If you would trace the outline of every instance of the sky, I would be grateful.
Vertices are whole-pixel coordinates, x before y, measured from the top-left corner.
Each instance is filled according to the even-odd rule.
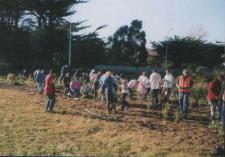
[[[219,41],[225,41],[225,0],[90,0],[90,2],[88,3],[76,5],[74,9],[78,12],[71,17],[72,22],[87,20],[83,25],[90,25],[91,27],[82,31],[85,33],[95,30],[99,26],[107,24],[107,27],[99,31],[99,36],[106,39],[113,34],[118,28],[124,25],[129,25],[133,19],[137,19],[142,20],[143,24],[143,29],[146,33],[147,43],[150,47],[150,41],[159,41],[164,39],[167,37],[171,37],[175,35],[184,36],[190,35],[195,37],[203,35],[205,40],[212,42]]]

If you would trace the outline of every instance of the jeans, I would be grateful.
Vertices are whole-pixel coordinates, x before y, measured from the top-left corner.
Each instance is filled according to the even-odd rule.
[[[115,112],[115,95],[113,91],[106,89],[105,92],[106,103],[108,110],[108,112],[111,112],[113,109]]]
[[[122,97],[121,106],[121,110],[124,110],[125,107],[129,108],[129,105],[126,99],[128,94],[126,93],[122,93]]]
[[[71,91],[73,96],[76,97],[80,96],[79,95],[79,89],[72,89],[72,91]]]
[[[155,107],[158,105],[158,100],[159,102],[158,97],[159,89],[152,89],[150,92],[150,93],[152,100],[152,106]]]
[[[217,109],[219,113],[219,117],[220,121],[222,117],[221,118],[222,110],[222,104],[219,104],[221,103],[217,100],[214,100],[209,102],[210,106],[210,108],[212,120],[215,120],[216,116],[216,115]]]
[[[188,104],[189,106],[188,102],[189,103],[188,101],[189,97],[189,93],[184,93],[180,92],[179,95],[179,100],[180,110],[183,115],[183,113],[187,114],[188,110]]]
[[[46,112],[53,111],[53,109],[55,105],[56,99],[55,98],[55,94],[48,94],[47,97],[48,97],[46,109]]]
[[[37,86],[37,88],[39,93],[43,92],[43,83],[39,83],[38,81]]]

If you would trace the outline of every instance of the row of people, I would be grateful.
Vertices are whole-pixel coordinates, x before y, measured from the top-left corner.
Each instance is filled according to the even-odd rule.
[[[151,103],[153,107],[157,107],[160,103],[165,104],[169,99],[173,88],[175,83],[178,90],[179,103],[179,107],[182,114],[186,119],[188,112],[189,97],[192,91],[193,84],[193,80],[187,69],[184,69],[181,75],[175,80],[169,69],[167,69],[164,77],[162,78],[160,74],[154,69],[149,79],[144,71],[142,74],[137,80],[133,79],[129,81],[126,75],[113,75],[109,70],[105,73],[98,72],[93,69],[89,75],[90,84],[80,82],[79,75],[70,81],[70,77],[68,73],[64,76],[61,76],[64,86],[64,96],[66,97],[68,94],[75,97],[78,97],[80,92],[87,95],[91,92],[95,101],[99,96],[103,102],[107,105],[108,111],[110,113],[115,110],[116,97],[118,89],[120,89],[121,97],[121,110],[130,107],[126,97],[132,98],[135,91],[138,93],[140,99],[144,99],[150,95],[151,97]],[[219,116],[224,126],[224,103],[225,99],[224,86],[224,77],[220,75],[220,77],[210,82],[208,88],[208,93],[207,97],[210,105],[211,110],[212,124],[215,120],[215,115],[216,111],[219,111]],[[54,108],[48,106],[54,106],[55,98],[53,93],[54,89],[51,85],[53,80],[53,76],[52,71],[45,77],[44,76],[43,70],[37,70],[34,76],[38,84],[38,91],[41,93],[44,80],[45,80],[45,92],[48,96],[48,100],[46,111],[52,110]],[[159,103],[159,97],[163,95],[161,100]]]

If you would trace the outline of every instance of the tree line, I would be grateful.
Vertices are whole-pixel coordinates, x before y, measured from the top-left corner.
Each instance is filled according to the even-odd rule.
[[[33,69],[39,67],[47,68],[48,67],[58,68],[64,64],[68,63],[69,35],[70,21],[65,20],[70,16],[76,13],[76,6],[89,2],[85,0],[12,0],[8,1],[4,0],[0,0],[0,66],[7,65],[15,69],[23,69],[21,68]],[[90,26],[85,26],[85,18],[84,21],[71,22],[72,34],[72,65],[76,67],[81,66],[90,67],[101,64],[136,66],[143,66],[155,64],[161,65],[165,59],[165,52],[166,46],[168,51],[168,60],[175,66],[179,66],[182,64],[189,63],[210,66],[218,65],[222,62],[223,46],[221,45],[210,43],[206,41],[189,37],[181,37],[177,36],[157,42],[153,42],[153,47],[161,56],[150,61],[146,45],[146,34],[142,27],[142,21],[138,20],[134,20],[128,25],[122,26],[111,36],[106,40],[99,37],[98,30],[102,29],[106,26],[99,26],[94,32],[90,32],[86,34],[81,34],[80,31]]]

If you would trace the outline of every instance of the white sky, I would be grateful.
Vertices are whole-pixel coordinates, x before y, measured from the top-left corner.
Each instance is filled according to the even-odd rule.
[[[165,39],[165,36],[170,36],[179,35],[183,36],[188,35],[195,35],[208,34],[204,39],[213,42],[217,40],[221,41],[225,41],[225,0],[90,0],[90,2],[85,4],[80,4],[75,7],[77,13],[71,17],[73,22],[78,21],[87,20],[84,25],[91,25],[92,27],[88,29],[84,30],[84,32],[88,32],[96,29],[98,26],[106,24],[108,25],[104,30],[99,31],[100,37],[106,38],[114,33],[119,27],[123,25],[130,24],[133,19],[138,19],[143,21],[143,28],[147,34],[148,46],[151,41],[157,41]],[[174,29],[170,31],[171,27]]]

